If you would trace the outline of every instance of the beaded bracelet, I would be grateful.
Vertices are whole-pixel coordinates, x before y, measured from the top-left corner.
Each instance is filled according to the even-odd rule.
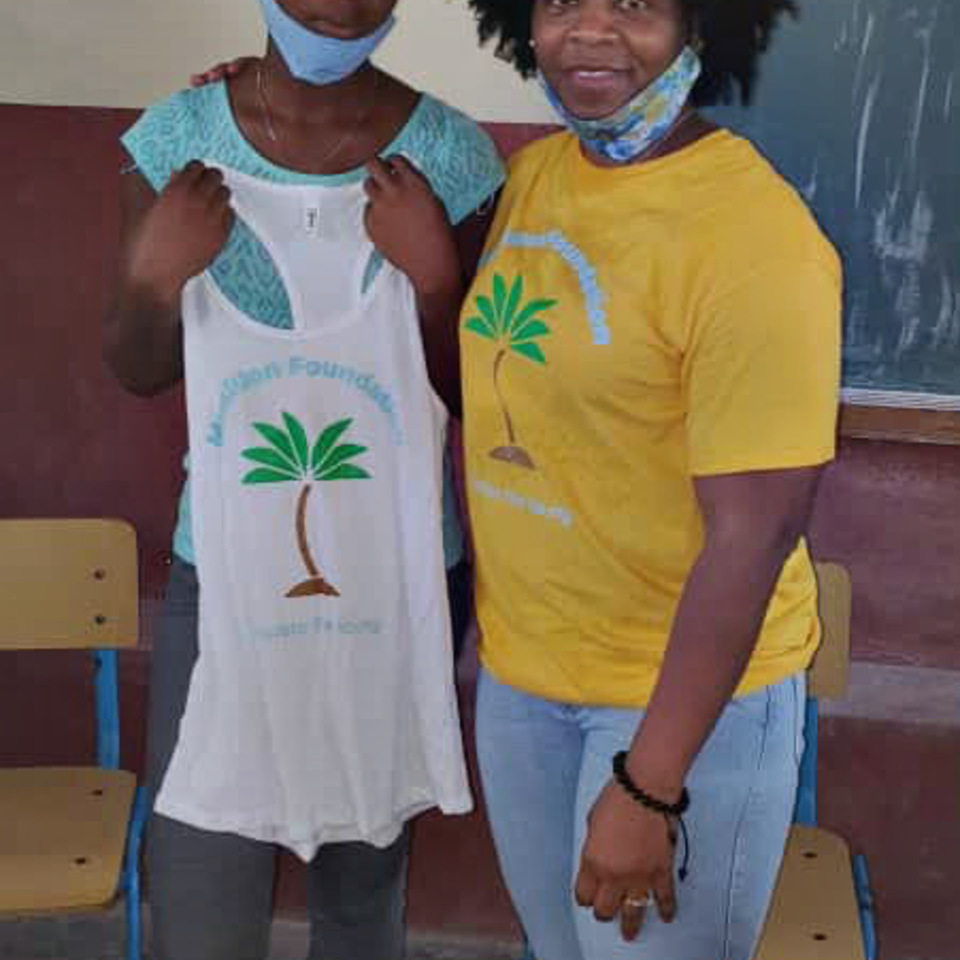
[[[684,842],[684,856],[679,872],[680,881],[684,881],[688,874],[690,851],[689,838],[684,816],[689,809],[691,801],[689,791],[684,787],[678,802],[671,804],[654,797],[643,790],[633,781],[627,769],[628,752],[622,750],[613,757],[613,771],[616,782],[632,799],[647,809],[664,817],[671,837],[675,841],[671,820],[675,820],[679,822]]]

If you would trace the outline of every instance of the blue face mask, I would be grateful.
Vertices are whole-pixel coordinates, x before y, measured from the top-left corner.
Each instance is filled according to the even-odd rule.
[[[634,160],[663,138],[671,129],[679,118],[700,75],[702,67],[700,58],[689,45],[662,75],[612,115],[598,120],[589,120],[577,117],[568,111],[555,91],[540,73],[540,81],[551,103],[566,124],[592,152],[614,162],[624,164]]]
[[[260,0],[268,31],[290,72],[297,79],[316,86],[328,85],[345,79],[357,72],[368,60],[394,27],[396,21],[392,15],[373,34],[352,40],[344,40],[319,34],[306,28],[282,9],[275,0]]]

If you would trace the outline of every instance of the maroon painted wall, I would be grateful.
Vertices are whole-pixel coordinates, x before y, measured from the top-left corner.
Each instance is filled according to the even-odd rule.
[[[0,461],[0,516],[113,515],[129,519],[138,529],[143,567],[144,649],[124,659],[125,761],[140,765],[149,639],[167,564],[184,437],[182,401],[178,392],[151,402],[126,396],[101,369],[99,324],[110,290],[117,230],[118,133],[133,119],[129,112],[0,106]],[[908,716],[897,705],[905,686],[960,691],[960,449],[848,441],[823,485],[812,538],[818,556],[847,563],[855,582],[854,658],[872,681],[866,710],[841,711],[825,720],[822,753],[822,820],[846,834],[870,859],[878,896],[883,953],[886,960],[960,957],[960,917],[954,907],[960,876],[960,702]],[[413,880],[414,924],[494,934],[514,930],[497,876],[482,814],[457,821],[428,820],[419,833]],[[74,760],[93,743],[78,684],[85,671],[82,661],[53,654],[32,659],[7,655],[0,659],[0,762]],[[500,144],[509,150],[540,131],[533,128],[494,126]],[[294,910],[302,900],[295,871],[284,871],[280,887],[282,904]],[[41,700],[36,691],[43,681],[51,684],[54,697]]]

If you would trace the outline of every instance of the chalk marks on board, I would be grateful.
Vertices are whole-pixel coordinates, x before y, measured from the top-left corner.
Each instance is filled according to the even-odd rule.
[[[763,69],[757,100],[753,108],[719,110],[720,119],[752,137],[806,197],[844,256],[847,276],[845,351],[846,386],[960,395],[960,90],[956,89],[960,63],[960,4],[955,0],[806,0],[798,23],[783,28]]]
[[[935,109],[936,102],[953,101],[949,91],[958,58],[954,40],[960,34],[954,4],[936,0],[912,4],[857,0],[849,16],[851,41],[861,40],[857,69],[871,80],[865,97],[854,88],[853,115],[859,113],[862,133],[858,145],[858,208],[865,200],[870,254],[860,268],[874,273],[871,284],[851,291],[849,341],[851,359],[865,381],[893,374],[895,386],[903,385],[888,367],[902,367],[905,374],[923,378],[915,385],[960,393],[960,246],[954,231],[954,258],[950,262],[950,231],[957,228],[958,198],[948,195],[941,165],[957,135],[950,116]],[[871,313],[886,308],[891,320],[886,330],[871,324]],[[872,189],[864,196],[863,185],[868,162]]]

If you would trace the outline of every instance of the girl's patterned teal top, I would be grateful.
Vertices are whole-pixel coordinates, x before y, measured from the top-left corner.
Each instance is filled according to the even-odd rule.
[[[253,149],[236,124],[225,84],[221,82],[182,92],[148,108],[121,140],[139,170],[155,190],[160,191],[174,173],[193,159],[205,159],[272,182],[335,186],[360,181],[367,175],[362,168],[334,176],[307,175],[278,166]],[[492,197],[504,182],[504,169],[493,142],[473,121],[435,98],[424,95],[405,126],[383,154],[405,154],[427,178],[445,206],[452,223],[460,223]],[[212,266],[210,271],[231,302],[246,314],[270,326],[289,329],[293,322],[285,289],[266,251],[244,225],[237,222],[225,247]],[[445,464],[444,545],[448,569],[463,557],[463,542],[453,494],[449,461]],[[174,542],[176,555],[193,563],[189,484],[184,484]]]

